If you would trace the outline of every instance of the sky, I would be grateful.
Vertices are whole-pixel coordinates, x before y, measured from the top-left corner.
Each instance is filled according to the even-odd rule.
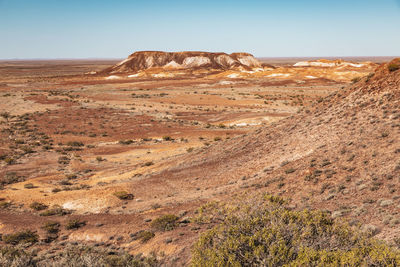
[[[228,0],[99,0],[0,0],[0,59],[76,58],[124,58],[135,51],[150,50],[173,51],[248,52],[258,57],[353,56],[400,56],[400,0]]]

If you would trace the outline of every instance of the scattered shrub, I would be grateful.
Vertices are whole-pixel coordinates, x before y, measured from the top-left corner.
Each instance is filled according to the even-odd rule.
[[[16,232],[18,233],[5,235],[2,236],[2,240],[7,244],[11,244],[14,245],[30,243],[32,244],[37,242],[38,240],[38,235],[34,232],[30,230],[25,230],[27,231]]]
[[[164,141],[172,141],[173,139],[169,136],[164,136],[162,137]]]
[[[75,147],[80,147],[84,146],[83,142],[75,141],[70,141],[65,145]]]
[[[5,163],[9,165],[11,165],[15,163],[15,159],[10,157],[8,157],[4,159]]]
[[[119,192],[115,192],[113,195],[117,197],[122,200],[132,200],[134,197],[134,195],[129,193],[125,191],[117,191]]]
[[[124,251],[108,249],[103,249],[80,245],[75,246],[69,246],[61,251],[54,257],[35,257],[34,253],[30,253],[24,249],[7,246],[0,248],[0,262],[1,266],[29,267],[46,266],[72,266],[87,267],[91,266],[128,267],[149,267],[164,266],[163,259],[158,259],[156,253],[151,253],[147,256],[143,256],[142,254],[135,255],[131,255]]]
[[[293,173],[297,170],[293,168],[288,168],[290,169],[286,169],[285,172],[287,174]]]
[[[135,141],[131,140],[120,140],[119,143],[124,145],[128,145],[133,143]]]
[[[153,229],[161,231],[169,231],[174,229],[177,225],[178,217],[174,215],[168,214],[166,215],[164,215],[152,221],[151,226]]]
[[[70,230],[77,229],[87,224],[86,223],[86,222],[78,220],[79,219],[71,219],[69,220],[68,220],[65,226],[65,229]]]
[[[52,191],[54,193],[56,193],[62,191],[60,188],[53,188]]]
[[[45,223],[44,223],[42,227],[42,229],[46,231],[47,233],[51,234],[55,234],[59,232],[60,224],[59,222],[53,221],[49,221]]]
[[[136,238],[140,240],[140,241],[144,243],[148,241],[154,237],[156,235],[153,232],[149,231],[140,231],[137,235],[137,237]]]
[[[3,185],[16,183],[21,182],[25,180],[24,177],[18,176],[16,172],[7,172],[5,176],[1,179],[0,180],[0,184]]]
[[[390,63],[388,66],[389,71],[392,72],[396,71],[400,69],[400,63]]]
[[[146,161],[143,165],[143,166],[147,166],[147,167],[152,165],[155,164],[151,161],[147,162]]]
[[[52,208],[41,213],[40,212],[40,216],[55,216],[55,215],[59,216],[63,216],[71,213],[71,211],[63,208],[60,206],[56,205],[52,207]]]
[[[32,189],[36,187],[31,183],[28,183],[24,185],[24,188],[28,189]]]
[[[42,203],[38,202],[32,202],[29,207],[34,210],[39,211],[44,210],[48,208],[48,206]]]
[[[10,202],[4,201],[0,201],[0,209],[4,209],[8,208],[11,204]]]
[[[69,163],[70,159],[66,156],[62,156],[58,158],[58,163],[61,164],[67,165]]]

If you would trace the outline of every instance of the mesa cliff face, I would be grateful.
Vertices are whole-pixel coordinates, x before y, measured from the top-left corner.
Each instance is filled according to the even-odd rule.
[[[202,68],[207,69],[224,70],[235,69],[250,70],[254,68],[262,68],[261,63],[250,54],[246,53],[234,53],[230,54],[222,53],[198,52],[172,52],[150,51],[142,51],[131,54],[128,58],[113,66],[104,70],[103,72],[112,74],[136,72],[153,68],[176,69],[195,69]]]
[[[248,53],[235,53],[229,54],[225,53],[199,52],[193,51],[181,52],[142,51],[133,53],[126,59],[99,72],[92,72],[87,74],[95,74],[104,75],[106,80],[127,79],[169,79],[193,77],[205,77],[213,79],[264,79],[268,81],[279,82],[283,81],[289,83],[317,83],[321,80],[342,83],[350,82],[354,79],[365,76],[374,71],[379,65],[371,62],[349,62],[341,60],[327,60],[323,59],[311,61],[305,61],[299,62],[291,66],[283,66],[277,67],[261,63],[252,55]]]

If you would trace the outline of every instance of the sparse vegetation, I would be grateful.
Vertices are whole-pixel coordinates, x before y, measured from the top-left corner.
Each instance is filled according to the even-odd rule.
[[[46,231],[47,233],[51,234],[55,234],[59,232],[60,224],[59,222],[53,221],[48,221],[43,224],[42,229]]]
[[[28,230],[24,231],[18,232],[14,234],[7,234],[2,236],[2,240],[7,244],[17,245],[20,244],[32,244],[38,242],[38,235],[34,232],[30,230]]]
[[[5,209],[9,207],[10,207],[11,203],[7,201],[1,200],[0,203],[0,209]]]
[[[177,225],[178,217],[174,215],[170,214],[166,214],[168,215],[164,215],[152,221],[151,226],[154,229],[160,231],[169,231],[174,229]]]
[[[148,231],[140,231],[137,235],[137,237],[136,238],[140,240],[140,241],[144,243],[148,241],[154,237],[155,236],[154,232]]]
[[[24,185],[24,188],[28,189],[32,189],[36,187],[31,183],[28,183]]]
[[[60,206],[56,205],[41,213],[40,212],[40,216],[63,216],[71,213],[71,211],[63,208]]]
[[[119,144],[125,145],[129,145],[133,143],[135,141],[131,140],[121,140],[120,139]]]
[[[81,221],[78,219],[71,219],[67,221],[65,227],[66,230],[72,230],[77,229],[87,224],[85,223],[87,222]]]
[[[48,208],[48,206],[42,203],[38,202],[35,202],[31,203],[29,207],[34,210],[39,211],[44,210]]]
[[[138,255],[131,255],[125,251],[108,249],[103,249],[87,246],[79,245],[77,246],[69,246],[60,251],[57,255],[52,256],[50,261],[49,257],[38,257],[36,253],[32,253],[24,249],[15,247],[5,246],[0,249],[0,262],[2,266],[25,267],[52,266],[56,267],[67,266],[92,267],[96,266],[115,267],[156,267],[165,265],[162,259],[154,253],[150,253],[148,256]],[[50,255],[51,251],[45,253]]]
[[[134,197],[134,195],[125,191],[116,191],[118,192],[114,192],[113,195],[122,200],[132,200]]]
[[[165,141],[172,141],[173,139],[169,136],[164,136],[161,138]]]
[[[80,147],[84,146],[84,143],[79,141],[70,141],[65,145],[73,147]]]
[[[142,165],[147,167],[152,165],[155,164],[151,161],[147,161],[149,162],[146,162]]]
[[[400,63],[394,62],[392,63],[391,63],[388,65],[388,69],[391,73],[392,72],[396,71],[400,69]]]

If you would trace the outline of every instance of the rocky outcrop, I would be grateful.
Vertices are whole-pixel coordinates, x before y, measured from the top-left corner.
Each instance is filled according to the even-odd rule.
[[[146,70],[152,68],[177,69],[197,69],[201,68],[213,70],[229,70],[233,69],[244,70],[250,70],[254,68],[262,68],[261,63],[250,54],[246,53],[234,53],[230,54],[222,53],[198,52],[172,52],[150,51],[143,51],[131,54],[128,58],[113,66],[104,70],[103,73],[113,74],[122,73],[131,73]]]
[[[368,68],[372,66],[375,67],[377,65],[371,62],[365,62],[359,63],[349,62],[341,60],[333,60],[319,59],[321,60],[308,61],[304,61],[298,62],[292,66],[297,67],[317,67],[334,68],[332,67],[341,68],[347,67],[358,68]]]

